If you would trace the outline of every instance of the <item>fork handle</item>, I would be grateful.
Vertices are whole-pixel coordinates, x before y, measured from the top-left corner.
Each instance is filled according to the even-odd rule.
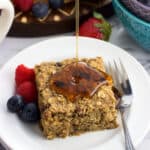
[[[125,139],[125,150],[135,150],[134,146],[133,145],[132,140],[130,136],[128,128],[126,123],[125,118],[122,112],[121,111],[121,116],[123,127]]]

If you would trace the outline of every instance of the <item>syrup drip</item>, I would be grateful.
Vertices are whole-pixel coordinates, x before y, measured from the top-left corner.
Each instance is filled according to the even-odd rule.
[[[76,58],[78,63],[79,57],[79,20],[80,14],[80,10],[79,5],[80,7],[79,2],[79,0],[75,0],[76,16],[76,22],[75,20],[76,24]]]
[[[92,97],[95,93],[101,86],[105,84],[108,84],[113,81],[112,80],[110,76],[103,72],[102,71],[100,72],[87,65],[86,63],[82,62],[77,62],[70,64],[65,67],[60,71],[54,74],[50,79],[50,88],[58,93],[63,95],[68,99],[72,101],[74,101],[78,98],[88,97]]]
[[[50,88],[56,92],[56,93],[61,94],[67,98],[69,100],[74,101],[79,98],[88,97],[92,97],[102,85],[112,83],[112,78],[105,73],[101,71],[98,71],[89,66],[85,63],[83,62],[79,62],[79,18],[79,0],[75,0],[76,16],[76,62],[68,65],[65,67],[60,71],[51,76],[50,81]]]

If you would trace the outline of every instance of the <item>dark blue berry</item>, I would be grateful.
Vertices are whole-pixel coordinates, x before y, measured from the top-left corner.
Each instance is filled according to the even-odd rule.
[[[35,122],[39,120],[40,119],[40,115],[37,105],[34,103],[29,103],[25,105],[23,109],[23,110],[18,113],[20,118],[22,118],[20,119],[26,122]]]
[[[54,8],[55,9],[61,8],[64,4],[64,0],[49,0],[50,7]]]
[[[16,96],[13,96],[8,100],[7,105],[8,110],[12,112],[17,112],[22,110],[24,106],[24,104],[23,97],[19,95],[14,95]]]
[[[48,4],[39,2],[37,3],[35,3],[32,7],[32,12],[34,16],[38,18],[42,18],[46,16],[48,14],[49,8]]]

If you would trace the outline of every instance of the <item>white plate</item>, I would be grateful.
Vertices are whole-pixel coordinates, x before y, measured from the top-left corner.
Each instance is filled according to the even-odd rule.
[[[124,146],[124,138],[120,128],[112,130],[94,132],[90,133],[83,134],[80,136],[69,137],[65,139],[55,139],[50,141],[45,139],[42,135],[38,126],[36,125],[30,125],[22,123],[15,114],[10,113],[7,111],[6,104],[8,98],[13,95],[14,89],[14,73],[16,66],[20,64],[24,64],[32,68],[34,65],[44,61],[59,61],[65,58],[75,57],[75,37],[63,37],[52,39],[39,43],[24,50],[17,55],[13,58],[1,69],[0,74],[0,136],[7,145],[11,148],[15,150],[56,150],[85,150],[89,149],[102,150],[122,150]],[[82,37],[79,41],[79,57],[91,57],[102,56],[106,61],[110,61],[119,57],[122,59],[127,71],[131,81],[134,94],[133,104],[131,110],[128,120],[128,126],[135,146],[141,141],[148,130],[150,125],[149,117],[150,111],[150,82],[149,77],[146,72],[140,64],[131,56],[121,49],[108,43],[98,40],[87,38]]]

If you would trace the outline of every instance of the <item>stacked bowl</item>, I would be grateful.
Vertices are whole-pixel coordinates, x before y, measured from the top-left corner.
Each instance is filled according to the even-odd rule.
[[[136,40],[139,45],[150,52],[150,1],[148,0],[113,0],[113,5],[116,13],[119,18],[123,24],[128,33],[130,34],[132,38]]]

